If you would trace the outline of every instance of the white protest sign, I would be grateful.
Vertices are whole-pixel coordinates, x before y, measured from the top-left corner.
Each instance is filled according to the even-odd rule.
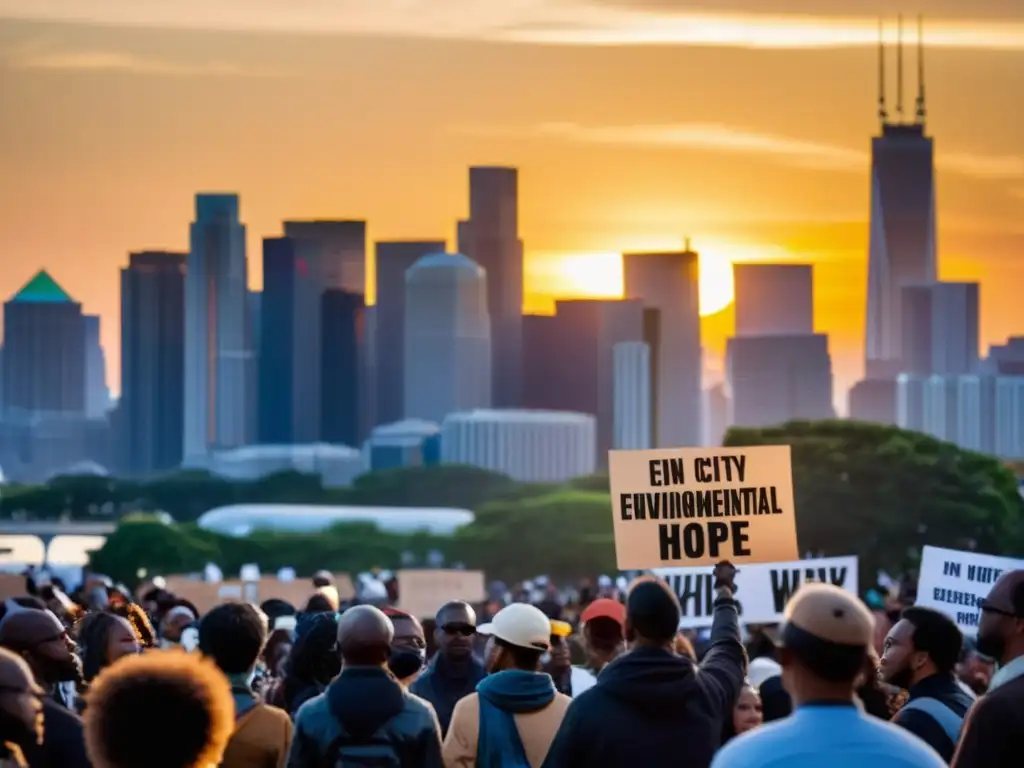
[[[741,621],[748,624],[772,624],[781,622],[786,603],[802,583],[811,581],[831,583],[856,594],[858,582],[858,560],[856,556],[845,556],[774,563],[741,565],[735,579],[737,588],[736,599],[740,605]],[[713,569],[705,567],[657,568],[653,572],[668,583],[679,599],[683,614],[681,628],[707,627],[712,623],[713,603],[715,599]]]
[[[943,612],[957,623],[963,633],[970,635],[976,634],[980,615],[978,603],[986,597],[993,584],[1004,571],[1019,569],[1024,569],[1024,560],[1015,559],[984,554],[926,546],[923,549],[916,604]]]

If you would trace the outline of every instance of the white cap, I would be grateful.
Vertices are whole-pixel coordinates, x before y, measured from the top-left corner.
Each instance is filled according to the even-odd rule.
[[[525,603],[513,603],[499,611],[491,622],[476,627],[479,634],[492,636],[517,647],[545,651],[550,649],[551,623],[547,616],[535,606]]]

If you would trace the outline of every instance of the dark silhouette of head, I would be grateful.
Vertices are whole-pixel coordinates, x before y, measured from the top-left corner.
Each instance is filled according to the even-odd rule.
[[[215,607],[202,618],[199,624],[199,650],[214,661],[226,675],[240,675],[252,672],[264,647],[267,635],[267,627],[263,616],[256,608],[246,603],[224,603]]]
[[[636,644],[663,647],[672,646],[677,633],[681,617],[681,610],[677,597],[668,586],[660,579],[645,577],[634,582],[628,593],[626,607],[625,635],[628,642]]]
[[[349,608],[340,618],[337,629],[338,647],[344,666],[385,666],[389,658],[394,637],[394,627],[390,619],[378,608],[366,604]]]

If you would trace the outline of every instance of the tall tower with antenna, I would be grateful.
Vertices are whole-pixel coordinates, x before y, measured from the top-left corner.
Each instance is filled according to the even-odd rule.
[[[919,16],[917,27],[917,98],[912,118],[906,119],[903,102],[903,16],[896,21],[896,97],[895,115],[890,114],[886,97],[886,31],[884,23],[879,23],[878,68],[878,114],[881,131],[872,140],[869,255],[865,350],[866,378],[889,378],[900,371],[904,355],[902,328],[903,307],[902,290],[904,286],[935,282],[937,277],[933,139],[925,133],[925,104],[923,23]]]

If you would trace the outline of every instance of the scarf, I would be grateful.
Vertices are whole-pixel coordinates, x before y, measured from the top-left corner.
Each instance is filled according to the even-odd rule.
[[[478,684],[477,691],[479,695],[480,717],[477,753],[477,767],[482,768],[530,768],[513,716],[518,713],[531,712],[544,708],[555,698],[556,689],[549,674],[514,670],[506,670],[488,676]]]

